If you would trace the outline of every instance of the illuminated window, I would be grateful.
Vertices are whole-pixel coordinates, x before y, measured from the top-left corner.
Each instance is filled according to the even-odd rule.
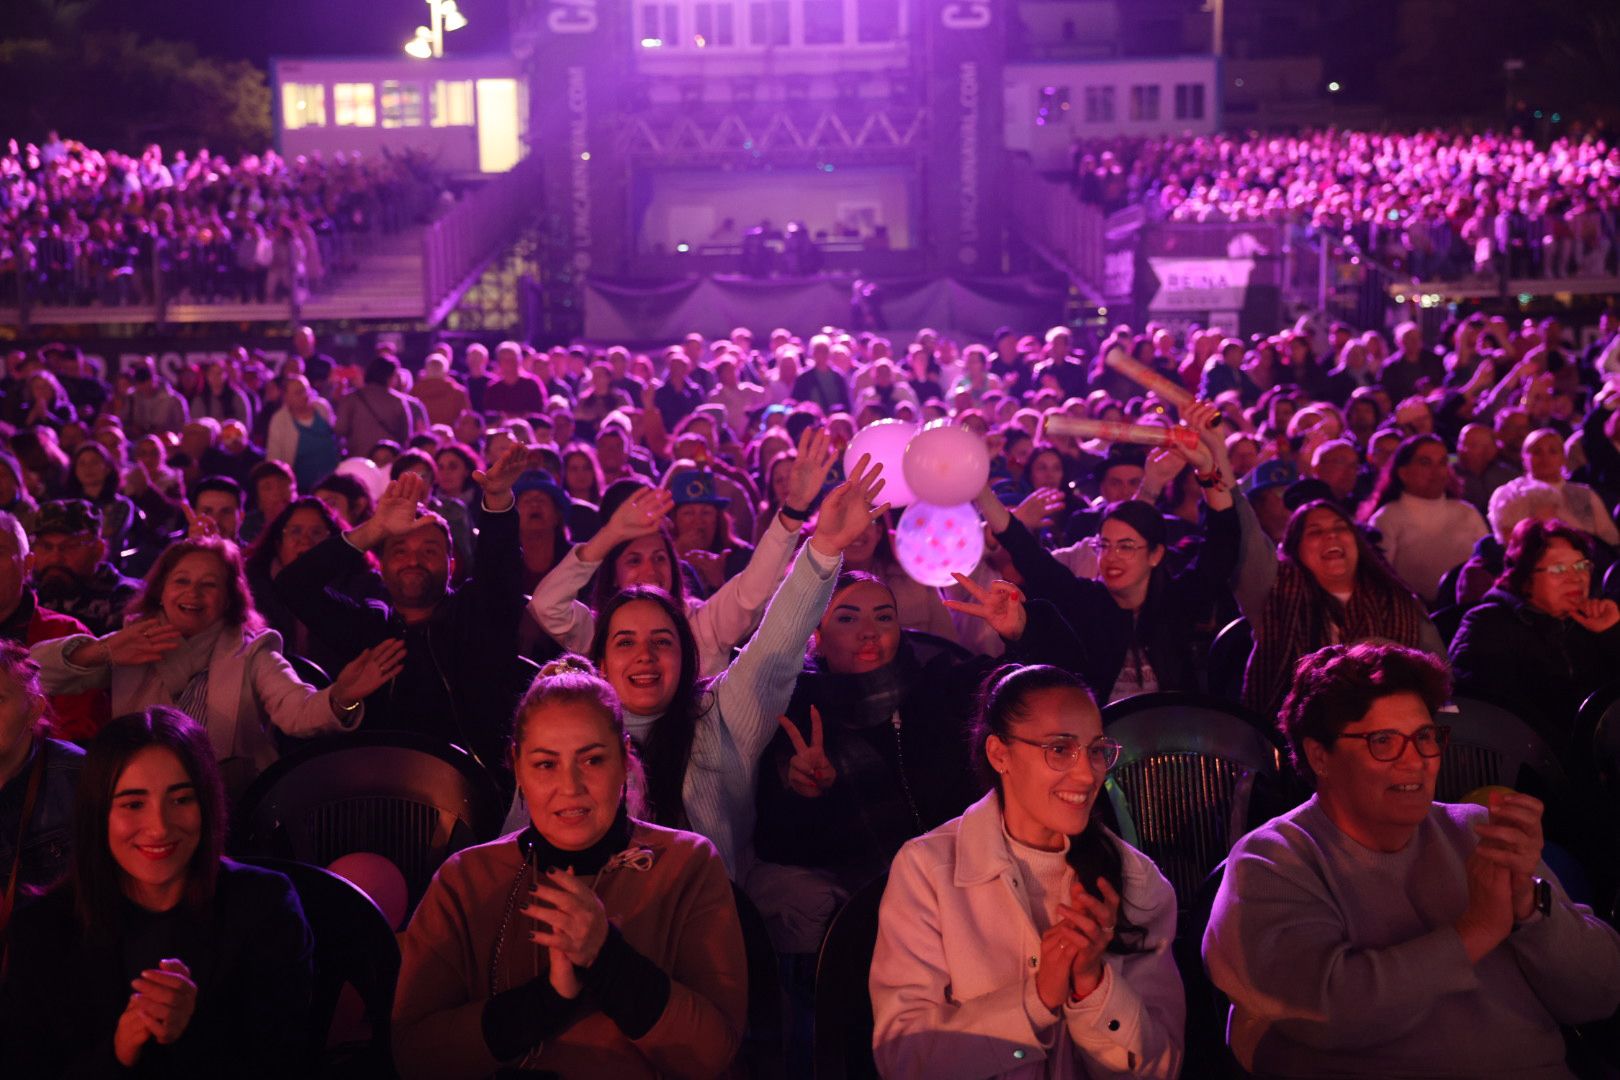
[[[1156,85],[1138,85],[1131,88],[1130,120],[1136,122],[1154,122],[1160,118],[1160,87]]]
[[[283,83],[282,88],[282,126],[284,130],[295,130],[306,127],[325,127],[327,122],[325,104],[324,84]]]
[[[375,88],[372,83],[336,83],[333,88],[335,122],[337,126],[372,127],[376,125]]]
[[[1203,84],[1178,84],[1175,89],[1175,117],[1179,120],[1202,120],[1205,115],[1205,88]]]
[[[1045,86],[1038,90],[1035,122],[1037,126],[1062,123],[1067,119],[1065,115],[1070,109],[1070,88],[1065,86]]]
[[[750,0],[750,43],[756,46],[785,46],[791,44],[790,6],[787,0]]]
[[[858,40],[862,43],[880,43],[893,42],[900,39],[902,14],[900,0],[861,0],[857,7],[858,29]]]
[[[522,158],[522,136],[525,126],[524,114],[520,102],[519,85],[515,79],[479,79],[476,85],[480,171],[488,173],[508,171]]]
[[[842,45],[844,38],[844,15],[843,0],[803,0],[804,43],[808,45]]]
[[[385,80],[382,84],[382,127],[387,128],[418,127],[423,126],[423,100],[422,89],[420,83]]]
[[[434,82],[431,94],[431,127],[470,126],[474,124],[473,99],[474,101],[473,84],[471,80],[441,81]]]
[[[1115,119],[1115,89],[1111,87],[1087,87],[1085,93],[1085,118],[1087,123],[1112,123]]]
[[[645,3],[640,6],[640,38],[643,44],[656,42],[663,47],[674,47],[680,44],[680,7],[674,3]]]
[[[735,5],[729,0],[718,0],[718,2],[699,2],[694,7],[694,42],[704,47],[731,47],[735,45]]]

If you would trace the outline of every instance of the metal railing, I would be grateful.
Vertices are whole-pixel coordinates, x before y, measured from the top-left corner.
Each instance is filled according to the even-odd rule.
[[[1015,224],[1025,243],[1039,255],[1062,270],[1096,302],[1100,302],[1104,268],[1105,238],[1105,217],[1099,207],[1082,202],[1068,183],[1042,174],[1027,160],[1017,159],[1012,164],[1008,192]]]
[[[537,215],[541,199],[539,157],[533,154],[498,179],[493,180],[456,205],[454,209],[424,230],[422,241],[423,298],[429,323],[440,321],[462,287]]]

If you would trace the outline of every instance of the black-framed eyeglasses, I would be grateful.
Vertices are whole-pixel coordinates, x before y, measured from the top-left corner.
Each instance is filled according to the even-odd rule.
[[[1010,735],[1000,736],[1009,741],[1019,742],[1042,749],[1048,766],[1056,772],[1066,772],[1073,768],[1082,750],[1087,752],[1092,765],[1106,771],[1116,765],[1122,753],[1122,744],[1112,738],[1101,736],[1087,744],[1076,738],[1063,738],[1041,741]]]
[[[1391,729],[1360,733],[1341,733],[1338,737],[1364,740],[1373,759],[1386,762],[1398,760],[1405,752],[1408,742],[1415,746],[1419,755],[1426,758],[1439,757],[1450,740],[1451,729],[1450,725],[1427,725],[1410,734]]]

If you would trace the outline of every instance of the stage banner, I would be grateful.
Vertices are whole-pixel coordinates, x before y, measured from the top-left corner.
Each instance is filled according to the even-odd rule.
[[[616,148],[616,132],[622,112],[622,96],[630,81],[631,50],[630,5],[592,0],[524,0],[514,43],[526,63],[531,94],[530,137],[532,152],[542,157],[543,208],[556,218],[578,271],[617,271],[627,250],[624,165]]]
[[[1002,84],[1007,19],[1012,9],[1011,0],[920,0],[927,45],[927,98],[929,110],[929,155],[925,178],[926,233],[934,248],[938,269],[950,275],[999,272],[1006,219]]]

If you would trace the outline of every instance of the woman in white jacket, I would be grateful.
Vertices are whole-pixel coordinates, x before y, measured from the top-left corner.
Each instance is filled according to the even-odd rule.
[[[340,456],[333,409],[329,403],[315,393],[304,375],[290,374],[283,377],[283,404],[270,418],[266,442],[267,459],[282,461],[294,470],[299,492],[312,492],[321,479],[336,469]]]
[[[609,579],[599,582],[596,595],[602,602],[633,585],[653,585],[669,593],[684,609],[698,646],[700,677],[712,677],[727,669],[733,649],[755,631],[765,606],[783,579],[801,531],[828,473],[830,439],[823,431],[807,429],[801,438],[782,509],[765,530],[746,567],[705,601],[686,596],[674,547],[663,530],[663,520],[673,507],[673,497],[662,489],[646,488],[627,499],[593,538],[575,547],[536,586],[529,609],[541,628],[565,649],[583,654],[589,649],[596,626],[596,612],[575,597],[600,569]]]
[[[1092,819],[1092,807],[1121,748],[1103,735],[1098,707],[1080,680],[1060,668],[1008,666],[988,678],[976,738],[980,761],[993,771],[995,789],[954,821],[908,843],[896,857],[882,902],[879,932],[870,973],[876,1063],[883,1077],[976,1078],[1175,1077],[1182,1063],[1185,1011],[1183,988],[1171,955],[1176,905],[1173,889],[1151,861]]]
[[[254,608],[239,554],[234,544],[210,537],[172,543],[149,572],[144,589],[132,606],[135,618],[127,627],[101,638],[77,635],[39,643],[32,650],[48,695],[109,688],[113,716],[137,712],[154,705],[176,706],[206,729],[232,798],[277,757],[269,724],[294,737],[352,730],[360,721],[362,700],[398,673],[404,656],[403,641],[391,640],[363,652],[344,668],[329,687],[318,691],[301,681],[281,654],[281,635],[266,628]]]

